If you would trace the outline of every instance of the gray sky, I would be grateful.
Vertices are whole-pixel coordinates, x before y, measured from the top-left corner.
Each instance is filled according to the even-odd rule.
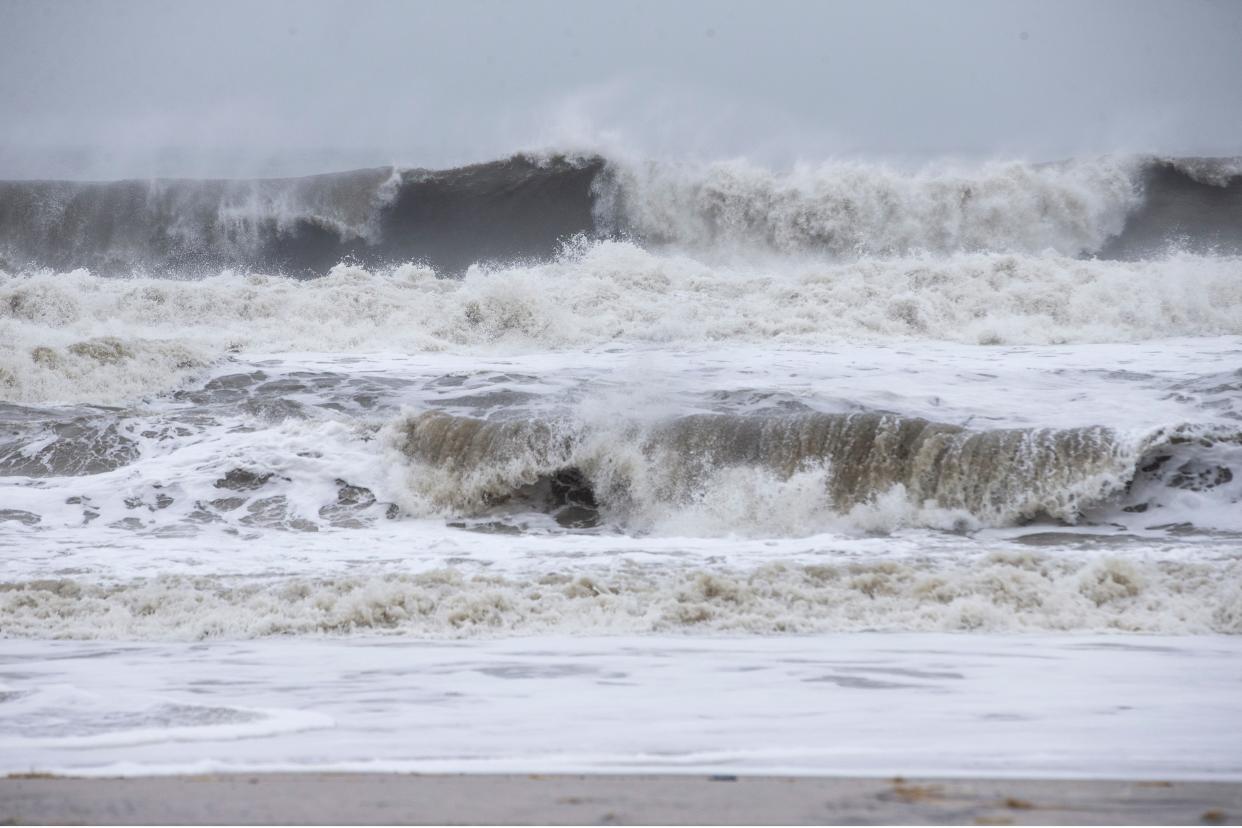
[[[843,155],[977,155],[1049,158],[1104,151],[1154,151],[1187,154],[1242,154],[1242,2],[1232,0],[973,2],[704,2],[697,0],[646,2],[416,2],[212,0],[208,2],[0,0],[0,175],[81,175],[303,173],[329,167],[398,163],[438,166],[499,156],[520,148],[595,147],[652,155],[749,156],[770,164]]]

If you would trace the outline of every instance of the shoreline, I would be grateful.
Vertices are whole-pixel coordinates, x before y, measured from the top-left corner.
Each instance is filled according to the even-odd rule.
[[[14,774],[0,780],[0,824],[845,824],[1242,824],[1242,783],[1148,780],[1112,780],[883,778],[644,774],[485,774],[308,773],[248,773],[109,778]]]

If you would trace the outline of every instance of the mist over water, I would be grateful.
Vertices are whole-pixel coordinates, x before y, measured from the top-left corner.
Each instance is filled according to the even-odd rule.
[[[739,157],[777,168],[834,157],[906,159],[919,163],[940,158],[1052,160],[1108,153],[1150,152],[1183,156],[1237,155],[1240,119],[1233,80],[1242,69],[1234,44],[1242,29],[1229,2],[1008,2],[984,5],[950,0],[932,6],[910,0],[863,4],[696,2],[576,8],[551,0],[521,4],[474,0],[451,9],[379,0],[369,3],[224,0],[208,9],[175,8],[150,0],[130,0],[116,7],[12,0],[0,8],[0,68],[13,79],[0,93],[0,178],[282,177],[390,165],[444,168],[503,157],[517,150],[561,149],[704,160]]]

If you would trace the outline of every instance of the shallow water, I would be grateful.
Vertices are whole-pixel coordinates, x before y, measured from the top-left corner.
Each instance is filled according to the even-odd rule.
[[[946,776],[1242,779],[1242,746],[1223,722],[1238,720],[1242,651],[1234,637],[1147,637],[864,634],[770,637],[541,637],[462,642],[352,638],[170,644],[5,641],[0,666],[0,771],[44,770],[89,775],[316,769],[433,772],[673,772]]]

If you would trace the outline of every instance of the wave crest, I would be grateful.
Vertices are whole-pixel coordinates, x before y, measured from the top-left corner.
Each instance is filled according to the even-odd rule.
[[[930,170],[911,174],[894,168],[849,162],[801,166],[783,175],[739,161],[698,167],[652,164],[610,168],[611,177],[602,188],[601,208],[610,223],[644,239],[701,249],[728,250],[767,249],[783,253],[826,252],[838,257],[907,255],[920,252],[949,253],[966,251],[1051,252],[1070,256],[1101,251],[1109,239],[1122,233],[1128,215],[1142,202],[1135,161],[1101,160],[1060,165],[1035,165],[1017,162],[989,164],[969,171]]]
[[[883,531],[912,524],[959,530],[1016,525],[1040,519],[1076,523],[1090,510],[1121,502],[1141,475],[1152,501],[1137,512],[1157,503],[1162,485],[1188,490],[1201,478],[1199,491],[1237,503],[1233,470],[1192,456],[1205,445],[1234,453],[1242,434],[1187,428],[1157,431],[1142,438],[1127,438],[1107,428],[971,430],[917,418],[876,413],[772,415],[691,415],[641,424],[618,417],[607,423],[482,420],[429,411],[403,420],[388,436],[394,446],[412,465],[408,483],[416,498],[411,509],[480,515],[500,507],[548,512],[565,526],[591,526],[608,519],[638,530],[693,534],[776,530],[786,534],[810,534],[843,523]]]
[[[1237,159],[1105,157],[1042,165],[1018,161],[906,171],[875,163],[843,162],[804,164],[790,171],[768,170],[743,161],[701,164],[609,160],[598,156],[521,155],[444,171],[382,168],[291,179],[238,181],[0,182],[0,268],[88,268],[101,273],[208,273],[226,267],[253,268],[299,275],[321,274],[345,258],[373,268],[407,260],[423,261],[443,273],[460,273],[473,263],[550,258],[565,240],[577,235],[620,237],[725,255],[763,251],[848,259],[864,256],[987,252],[1135,258],[1174,248],[1242,254],[1242,177]]]

